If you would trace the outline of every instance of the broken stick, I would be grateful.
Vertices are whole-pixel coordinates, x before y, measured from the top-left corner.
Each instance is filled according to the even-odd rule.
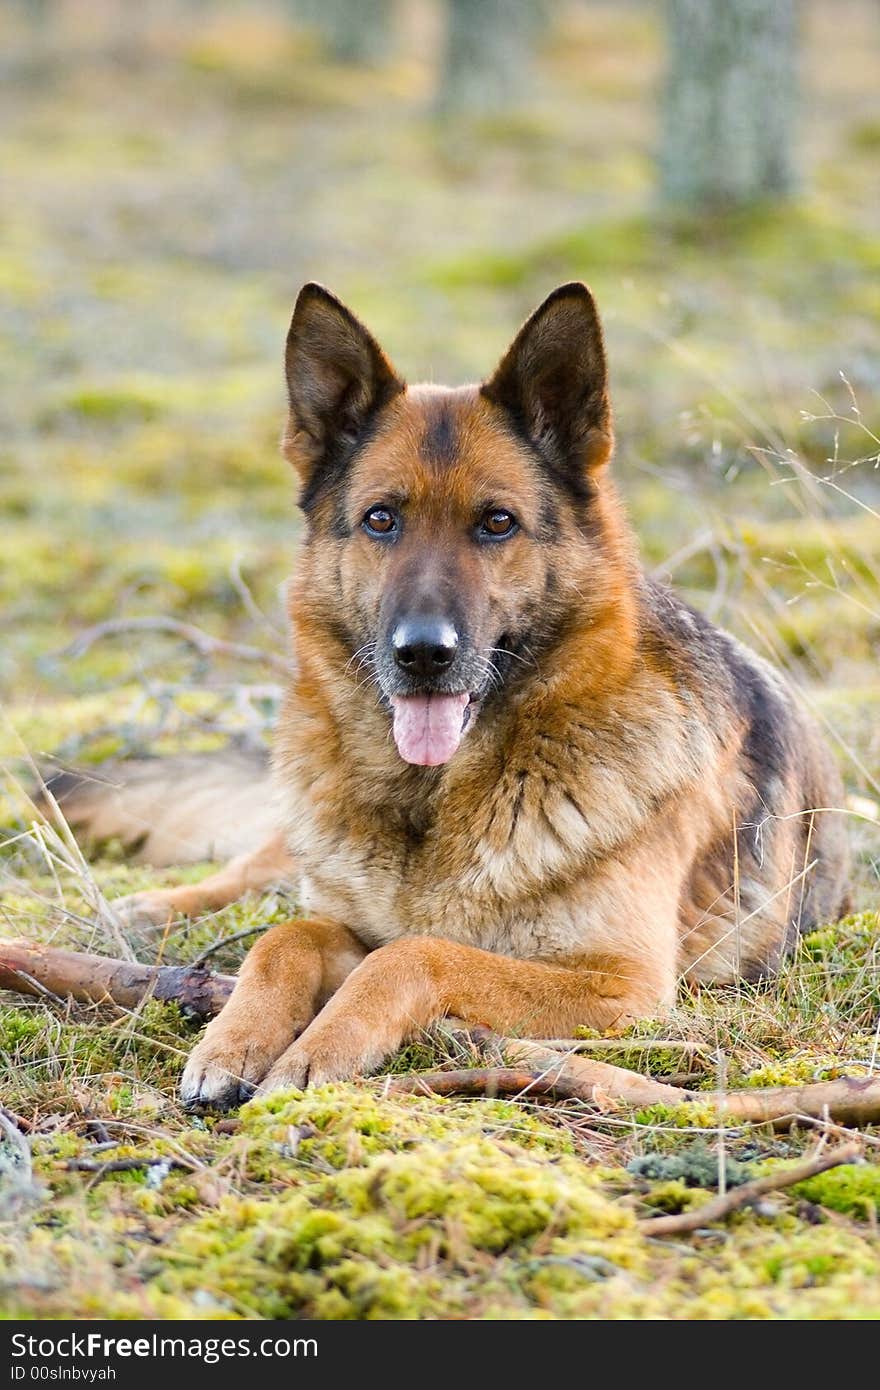
[[[734,1188],[699,1206],[676,1214],[640,1220],[636,1229],[648,1236],[664,1236],[690,1233],[722,1219],[734,1211],[751,1203],[767,1193],[787,1188],[834,1167],[858,1161],[862,1156],[861,1146],[856,1142],[820,1153],[812,1159],[790,1168],[779,1168],[757,1179]]]
[[[68,997],[83,1003],[112,1004],[131,1010],[148,997],[179,1004],[184,1011],[200,1019],[206,1019],[218,1013],[232,992],[235,977],[215,973],[201,966],[148,966],[93,954],[75,952],[18,939],[0,941],[0,988],[37,996]]]

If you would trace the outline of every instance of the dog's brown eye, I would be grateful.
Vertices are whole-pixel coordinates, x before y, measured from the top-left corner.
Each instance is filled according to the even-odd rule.
[[[396,514],[389,509],[382,507],[376,507],[367,512],[363,521],[364,528],[370,533],[383,536],[391,534],[396,531],[398,524]]]
[[[492,509],[483,516],[480,528],[481,533],[499,539],[509,536],[517,529],[517,522],[511,513],[502,509]]]

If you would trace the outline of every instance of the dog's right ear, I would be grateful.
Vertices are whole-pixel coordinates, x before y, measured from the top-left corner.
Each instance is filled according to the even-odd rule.
[[[286,342],[285,367],[290,412],[282,443],[283,453],[295,466],[307,490],[318,482],[322,469],[350,452],[373,415],[404,389],[404,384],[368,330],[335,296],[317,283],[309,283],[299,292]]]
[[[589,495],[590,480],[609,460],[613,444],[612,416],[608,393],[606,357],[600,320],[591,292],[582,282],[571,282],[555,289],[525,322],[490,380],[481,387],[483,397],[504,408],[547,461],[553,472],[578,493]]]

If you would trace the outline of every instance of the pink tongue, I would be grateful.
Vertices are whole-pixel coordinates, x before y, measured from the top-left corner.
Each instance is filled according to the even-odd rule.
[[[394,738],[400,755],[408,763],[424,766],[437,766],[449,761],[461,741],[464,711],[470,699],[467,693],[454,695],[392,696]]]

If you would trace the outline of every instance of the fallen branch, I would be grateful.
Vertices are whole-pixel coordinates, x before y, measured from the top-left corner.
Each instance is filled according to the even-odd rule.
[[[784,1130],[806,1115],[856,1127],[880,1121],[880,1078],[847,1077],[796,1087],[759,1088],[736,1091],[692,1091],[604,1062],[577,1055],[565,1055],[543,1041],[503,1038],[482,1028],[452,1034],[460,1041],[468,1039],[481,1054],[500,1064],[485,1069],[427,1073],[422,1079],[437,1094],[455,1094],[453,1083],[440,1079],[452,1076],[462,1078],[460,1094],[511,1094],[498,1089],[507,1084],[503,1074],[515,1070],[522,1083],[517,1090],[583,1101],[606,1108],[611,1104],[640,1109],[658,1105],[679,1106],[691,1103],[713,1106],[735,1123],[771,1123]],[[477,1082],[464,1079],[477,1075]]]
[[[496,1067],[483,1069],[463,1069],[387,1077],[386,1094],[408,1094],[487,1097],[540,1095],[558,1099],[583,1099],[583,1085],[575,1079],[561,1073],[555,1076],[513,1068]]]
[[[637,1222],[637,1230],[648,1236],[665,1236],[689,1233],[721,1220],[734,1211],[753,1202],[767,1193],[787,1188],[834,1167],[858,1161],[863,1156],[860,1144],[852,1143],[819,1154],[812,1159],[788,1169],[779,1168],[755,1180],[731,1189],[706,1203],[677,1214],[645,1219]]]
[[[291,663],[279,653],[250,645],[222,640],[189,623],[160,615],[112,619],[94,625],[80,634],[59,653],[63,657],[80,657],[97,641],[105,637],[135,631],[157,631],[176,636],[190,645],[202,656],[227,656],[239,660],[268,665],[288,675],[291,671]]]
[[[604,1062],[576,1055],[565,1055],[541,1042],[509,1038],[500,1041],[507,1061],[525,1064],[533,1074],[551,1077],[558,1082],[563,1078],[577,1090],[577,1098],[597,1103],[616,1102],[639,1108],[655,1105],[680,1105],[692,1099],[707,1100],[706,1094],[691,1092],[674,1087],[668,1083]]]
[[[856,1127],[880,1122],[880,1077],[847,1077],[804,1085],[730,1091],[693,1091],[592,1058],[563,1052],[545,1042],[500,1037],[482,1028],[472,1028],[462,1035],[494,1064],[488,1068],[428,1073],[421,1077],[395,1078],[390,1089],[473,1095],[530,1093],[584,1101],[605,1109],[618,1105],[639,1109],[652,1106],[711,1105],[733,1123],[768,1124],[787,1129],[805,1117]],[[210,1018],[226,1004],[236,981],[232,976],[212,972],[202,964],[183,966],[148,966],[93,954],[79,953],[18,939],[0,941],[0,988],[40,997],[72,998],[84,1003],[115,1004],[131,1010],[148,997],[179,1004],[186,1012],[200,1019]]]
[[[838,1124],[857,1127],[880,1122],[880,1076],[842,1077],[829,1081],[811,1083],[800,1086],[785,1086],[718,1093],[697,1093],[694,1098],[709,1100],[735,1121],[759,1124],[769,1123],[780,1129],[788,1128],[803,1115],[818,1119],[828,1119]]]
[[[803,1115],[856,1127],[880,1122],[880,1077],[846,1077],[803,1085],[723,1091],[693,1091],[678,1089],[669,1084],[619,1067],[578,1056],[564,1056],[540,1042],[508,1039],[503,1043],[506,1060],[525,1063],[533,1070],[558,1077],[562,1074],[582,1085],[581,1099],[604,1098],[637,1108],[659,1105],[709,1104],[735,1123],[771,1124],[780,1129],[790,1128]]]
[[[176,1002],[188,1013],[201,1019],[209,1018],[220,1010],[233,990],[234,978],[194,966],[148,966],[93,954],[75,952],[17,939],[0,941],[0,988],[42,997],[48,993],[58,998],[64,996],[84,1003],[117,1005],[131,1010],[149,996],[165,1002]]]

